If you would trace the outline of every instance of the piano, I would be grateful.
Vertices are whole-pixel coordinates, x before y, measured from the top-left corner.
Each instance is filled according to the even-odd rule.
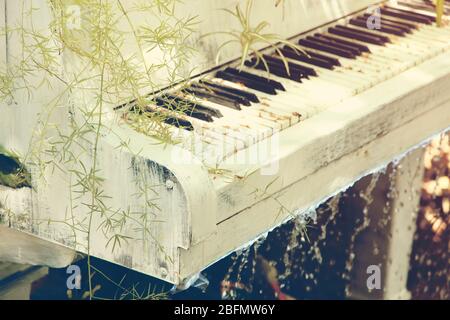
[[[109,207],[149,213],[148,225],[151,235],[142,241],[136,224],[129,222],[121,229],[127,240],[113,251],[108,243],[110,235],[100,232],[102,218],[93,215],[93,231],[89,238],[67,226],[67,212],[73,209],[79,220],[86,219],[86,213],[75,206],[69,209],[70,183],[61,172],[46,172],[45,182],[37,181],[33,188],[15,189],[0,187],[1,221],[6,227],[28,235],[31,240],[51,242],[64,259],[36,259],[32,262],[59,266],[71,264],[71,257],[65,250],[74,250],[92,255],[133,269],[178,285],[184,284],[207,267],[227,255],[247,246],[287,221],[305,216],[325,200],[347,188],[360,178],[384,167],[450,127],[450,27],[446,19],[441,27],[436,26],[435,5],[430,1],[322,0],[284,1],[284,14],[275,10],[274,1],[258,1],[253,18],[269,20],[272,29],[297,47],[282,44],[259,48],[263,60],[251,55],[240,69],[239,48],[231,46],[225,50],[218,66],[214,62],[214,54],[219,46],[221,36],[201,36],[235,23],[216,8],[232,8],[238,1],[208,1],[207,5],[199,1],[190,1],[185,10],[206,17],[199,27],[200,32],[195,39],[201,49],[192,61],[199,71],[186,81],[148,94],[145,104],[127,100],[108,107],[107,117],[110,129],[100,138],[98,162],[104,177],[103,185]],[[29,141],[29,121],[21,121],[25,114],[18,107],[4,106],[1,113],[0,145],[24,152]],[[135,129],[134,122],[143,116],[164,115],[164,127],[172,134],[174,143],[165,144]],[[151,188],[154,207],[149,209],[146,200],[135,196],[142,187],[139,177]],[[450,13],[450,1],[445,1],[445,13]],[[127,141],[127,148],[117,148],[123,141]],[[18,215],[6,215],[6,208]]]

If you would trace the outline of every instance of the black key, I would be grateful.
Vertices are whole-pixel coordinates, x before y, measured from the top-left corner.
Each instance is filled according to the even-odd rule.
[[[285,91],[284,87],[280,82],[260,76],[244,71],[242,71],[232,68],[229,67],[225,69],[225,71],[234,74],[239,75],[248,79],[260,82],[269,84],[271,86],[275,89],[282,90],[280,91]]]
[[[333,27],[328,29],[329,33],[352,39],[353,39],[367,43],[383,46],[385,42],[378,38],[370,36],[368,36],[360,34],[350,31],[338,28]]]
[[[387,36],[375,34],[371,32],[353,28],[349,27],[350,26],[337,25],[336,28],[344,30],[351,32],[369,37],[373,37],[379,39],[385,43],[387,43],[391,42],[389,37]]]
[[[251,80],[240,75],[233,74],[225,71],[219,71],[216,73],[216,77],[219,78],[233,82],[242,84],[249,88],[262,92],[272,95],[276,95],[277,93],[273,86],[268,85],[266,82],[257,81]]]
[[[327,61],[335,66],[341,66],[341,64],[337,58],[331,57],[321,54],[317,53],[307,50],[306,51],[306,52],[309,56]]]
[[[175,116],[170,116],[157,111],[146,107],[145,110],[145,114],[149,114],[154,115],[160,118],[164,123],[178,127],[189,131],[193,131],[194,129],[193,125],[187,120],[181,119]],[[139,114],[143,114],[143,110],[142,110],[135,105],[130,108],[131,113],[132,112],[139,112]]]
[[[298,43],[303,46],[314,49],[334,54],[343,57],[351,59],[355,59],[356,58],[354,54],[351,51],[339,49],[332,46],[331,46],[305,39],[300,39]]]
[[[204,99],[224,106],[237,110],[241,110],[240,104],[233,99],[231,99],[219,96],[214,93],[214,92],[199,88],[191,87],[182,90],[182,92],[184,92],[190,94],[194,96],[203,98]]]
[[[199,80],[200,84],[205,85],[211,88],[221,90],[241,97],[247,99],[252,102],[256,103],[260,102],[257,96],[253,93],[243,90],[222,85],[212,82],[205,80]]]
[[[203,112],[203,113],[211,115],[213,117],[219,118],[223,117],[222,113],[219,110],[212,107],[206,106],[197,101],[195,98],[193,100],[191,97],[187,97],[182,93],[181,93],[174,95],[170,95],[166,94],[166,96],[178,102],[181,106],[185,105],[186,106],[191,110],[198,112]]]
[[[301,73],[306,78],[309,76],[317,76],[317,74],[313,68],[306,67],[292,62],[288,62],[289,71],[290,70],[295,70]],[[285,68],[285,65],[283,59],[277,54],[273,56],[265,55],[263,55],[264,59],[266,59],[266,61],[270,61],[279,66]]]
[[[258,62],[255,58],[253,60],[245,62],[245,65],[251,68],[255,68],[261,70],[266,71],[274,75],[284,78],[292,80],[297,82],[301,82],[301,78],[304,77],[302,73],[297,70],[289,70],[289,74],[287,71],[285,67],[284,66],[280,66],[270,61],[266,61],[266,65],[261,59]]]
[[[370,49],[367,46],[349,41],[345,40],[335,37],[328,35],[316,34],[316,36],[322,38],[327,39],[333,42],[339,43],[357,48],[359,50],[362,52],[366,52],[370,53]]]
[[[390,20],[386,18],[383,18],[382,23],[386,26],[399,29],[406,33],[410,33],[416,28],[413,24],[412,26],[407,24],[406,25],[401,23],[393,22],[393,20]],[[370,16],[370,14],[365,14],[364,16],[360,16],[359,19],[363,19],[367,20]]]
[[[405,32],[402,30],[394,27],[390,27],[383,23],[382,24],[379,29],[378,28],[371,30],[374,32],[380,32],[394,35],[399,36],[405,36]],[[359,26],[357,27],[367,28],[367,21],[363,19],[352,18],[349,23],[352,25]]]
[[[189,101],[176,96],[170,95],[155,97],[155,101],[158,106],[165,108],[172,111],[179,112],[197,119],[209,122],[213,122],[213,117],[219,118],[223,116],[218,110],[200,105],[200,104]]]
[[[284,56],[289,58],[309,64],[317,66],[331,70],[334,69],[334,65],[328,61],[319,58],[315,58],[307,55],[299,51],[297,51],[287,46],[284,48],[280,49],[280,50]]]
[[[427,11],[434,13],[436,12],[435,8],[432,6],[428,5],[425,3],[410,3],[408,2],[398,1],[399,6],[400,5],[407,6],[413,9],[417,9]]]
[[[203,83],[193,83],[190,87],[202,89],[215,94],[215,95],[229,99],[235,101],[237,104],[246,106],[250,106],[251,104],[249,100],[243,96],[240,96],[224,90],[210,86],[207,85]]]
[[[381,12],[382,14],[406,20],[420,23],[425,24],[432,24],[433,21],[427,18],[422,17],[409,14],[399,11],[389,9],[385,8],[381,8]]]
[[[165,123],[171,125],[190,131],[193,131],[194,129],[193,125],[188,121],[186,120],[173,117],[165,117],[164,120]]]
[[[405,20],[397,19],[394,17],[385,17],[387,16],[383,17],[383,21],[388,22],[395,25],[401,25],[399,26],[407,27],[411,29],[417,29],[419,25],[412,22],[406,22]]]
[[[319,42],[329,46],[335,47],[340,49],[345,50],[352,52],[355,56],[357,56],[361,55],[361,51],[359,49],[346,45],[334,42],[331,41],[323,38],[317,37],[319,36],[316,36],[312,37],[307,37],[308,40]]]
[[[399,8],[389,7],[391,6],[386,6],[385,8],[392,11],[401,12],[408,15],[424,19],[427,19],[432,22],[436,22],[436,17],[433,15],[428,15],[412,11]]]

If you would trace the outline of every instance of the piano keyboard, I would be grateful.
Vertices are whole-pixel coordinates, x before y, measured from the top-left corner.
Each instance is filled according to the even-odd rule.
[[[381,5],[381,29],[371,29],[367,28],[368,12],[360,13],[300,36],[293,40],[303,51],[295,50],[288,46],[281,47],[277,50],[263,50],[264,61],[253,59],[246,61],[245,66],[239,70],[235,63],[228,64],[219,70],[193,80],[181,87],[170,89],[159,95],[148,97],[148,105],[143,109],[132,105],[130,111],[164,115],[165,124],[176,136],[181,138],[182,145],[208,164],[216,165],[234,153],[317,114],[331,106],[360,93],[419,64],[448,50],[450,46],[450,26],[438,28],[436,24],[435,8],[430,1],[399,1],[397,5]],[[280,51],[288,62],[289,68],[285,67]],[[445,4],[445,11],[450,13],[450,1]],[[134,112],[128,112],[127,119],[132,121]]]

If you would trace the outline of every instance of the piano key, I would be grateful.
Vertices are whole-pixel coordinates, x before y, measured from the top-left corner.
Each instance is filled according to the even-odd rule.
[[[350,51],[337,48],[310,40],[304,39],[300,39],[297,43],[305,47],[318,50],[321,51],[335,54],[342,57],[346,57],[351,59],[355,59],[355,55]]]
[[[204,89],[193,87],[189,87],[182,90],[184,92],[186,92],[195,96],[201,97],[207,100],[218,103],[237,110],[241,110],[240,104],[236,101],[236,100],[223,97],[216,95],[214,92],[208,91]]]
[[[250,73],[236,69],[228,67],[224,70],[227,72],[245,77],[255,81],[258,81],[269,84],[271,86],[275,89],[283,91],[285,91],[285,89],[279,82],[269,79],[265,77],[258,77]]]
[[[192,125],[189,121],[184,120],[173,117],[168,117],[164,119],[164,122],[171,125],[178,127],[176,128],[181,128],[189,131],[193,131],[194,129]]]
[[[200,83],[192,83],[189,85],[193,88],[196,88],[208,91],[213,93],[217,95],[218,96],[226,98],[234,101],[240,105],[249,106],[251,105],[251,102],[245,97],[240,95],[234,94],[228,91],[211,86],[208,86],[207,84],[199,82]]]
[[[366,86],[371,80],[359,72],[346,65],[345,67],[341,66],[334,69],[329,73],[337,75],[335,80],[336,82],[350,86],[353,88],[355,85],[355,83],[361,86]],[[311,49],[310,53],[315,55],[315,52]],[[330,53],[326,55],[334,59]],[[323,53],[322,56],[326,56]],[[343,75],[342,77],[339,75]],[[353,61],[355,60],[350,60]]]
[[[393,20],[395,19],[386,18],[388,17],[383,17],[382,22],[385,25],[395,27],[402,30],[407,33],[411,33],[413,31],[417,29],[417,25],[404,22],[405,23]],[[372,16],[371,15],[367,13],[362,16],[360,16],[361,18],[366,20],[370,18]]]
[[[323,109],[326,103],[330,103],[331,99],[339,99],[344,96],[348,97],[352,94],[347,86],[338,88],[335,84],[322,80],[318,77],[311,78],[301,84],[287,80],[278,78],[274,76],[277,80],[282,82],[287,89],[286,93],[280,94],[278,98],[283,98],[286,96],[289,102],[294,100],[294,104],[291,105],[290,110],[297,111],[301,102],[307,110],[308,118],[311,114],[311,111],[316,112],[320,109]],[[323,92],[327,92],[327,95],[323,95]],[[274,101],[275,105],[280,101]],[[291,95],[287,94],[291,92]]]
[[[246,92],[246,91],[230,87],[225,86],[221,86],[220,84],[210,82],[206,80],[200,80],[199,83],[203,85],[206,85],[214,89],[217,89],[233,94],[244,98],[251,102],[258,103],[259,101],[256,95],[252,93]]]
[[[183,114],[192,116],[193,117],[204,121],[211,122],[213,121],[212,116],[213,118],[213,114],[203,108],[199,109],[191,103],[185,102],[180,103],[180,99],[174,99],[173,97],[169,97],[165,96],[166,97],[156,97],[155,100],[156,104],[161,107],[169,110],[178,112]]]
[[[149,115],[150,117],[155,118],[155,117],[159,119],[163,122],[171,126],[172,126],[189,131],[193,131],[194,128],[190,122],[177,116],[173,111],[171,114],[162,112],[157,110],[152,110],[147,107],[139,108],[139,109],[132,105],[129,109],[130,113],[141,114]]]
[[[208,126],[208,122],[206,122],[178,113],[169,110],[152,104],[149,104],[145,107],[146,109],[145,113],[148,113],[153,116],[155,114],[161,115],[168,119],[174,118],[180,121],[185,121],[189,123],[197,134],[201,137],[202,142],[206,142],[210,144],[215,144],[215,147],[217,147],[219,142],[217,139],[218,135],[210,130]],[[168,126],[167,130],[175,137],[181,134],[185,138],[190,135],[183,134],[183,132],[188,132],[183,129],[174,130],[176,127],[171,125],[165,124]]]
[[[419,16],[408,14],[410,13],[400,12],[402,11],[393,10],[389,8],[381,8],[381,14],[395,17],[410,21],[417,22],[425,24],[432,24],[433,22],[431,19]]]
[[[296,60],[297,61],[302,61],[311,65],[317,66],[332,70],[335,66],[333,64],[326,60],[309,56],[300,52],[297,52],[293,49],[289,47],[287,47],[280,49],[280,50],[285,57]]]
[[[403,29],[391,26],[389,26],[386,24],[382,23],[381,27],[373,30],[376,30],[385,33],[389,34],[393,34],[399,36],[404,36],[406,32]],[[372,30],[367,28],[367,21],[364,19],[352,18],[354,19],[350,19],[349,24],[365,28],[369,30]]]
[[[378,39],[384,44],[385,44],[391,41],[390,40],[388,36],[384,35],[376,35],[366,29],[365,30],[361,30],[360,28],[351,27],[342,25],[338,25],[334,27],[337,29],[344,30],[350,33],[351,33],[364,36],[373,38]],[[375,44],[377,43],[372,43]]]
[[[336,35],[351,39],[359,40],[365,43],[368,43],[380,45],[384,45],[384,42],[376,38],[370,37],[365,36],[339,29],[333,28],[329,28],[327,31],[333,35]]]
[[[391,6],[387,5],[389,6],[385,6],[386,9],[398,12],[401,12],[408,15],[418,17],[425,19],[427,19],[432,22],[436,22],[436,16],[435,14],[423,13],[417,12],[416,10],[412,9],[408,9],[406,10],[400,6]]]
[[[395,48],[395,51],[402,54],[402,55],[413,56],[420,58],[422,58],[417,61],[423,61],[427,58],[429,58],[431,53],[436,49],[436,43],[433,44],[434,40],[421,39],[415,35],[417,35],[417,30],[414,37],[409,36],[404,38],[398,38],[395,36],[391,36],[391,42],[384,47],[391,48]],[[379,31],[374,30],[373,33],[377,33]]]
[[[289,70],[289,74],[284,66],[280,66],[270,61],[266,61],[264,62],[260,59],[258,63],[255,59],[251,61],[246,61],[245,63],[246,67],[258,69],[264,71],[270,75],[275,75],[295,81],[300,82],[303,77],[304,77],[302,73],[297,70]]]
[[[240,123],[241,125],[252,124],[254,130],[254,134],[258,134],[256,133],[263,128],[266,130],[270,130],[272,134],[288,127],[292,124],[290,118],[284,115],[278,115],[272,112],[263,109],[251,108],[247,108],[241,111],[232,110],[232,109],[222,111],[227,115],[224,118],[217,122],[231,126],[236,125],[236,123]],[[223,106],[217,105],[213,106],[220,109]],[[252,130],[249,130],[250,134],[251,134]]]
[[[240,115],[231,120],[226,117],[218,119],[212,124],[199,121],[200,120],[188,118],[193,124],[196,132],[206,135],[212,139],[208,143],[215,144],[223,143],[222,139],[223,135],[228,137],[227,142],[237,140],[243,143],[242,147],[258,141],[265,138],[270,137],[273,133],[273,129],[256,123],[251,119],[242,120]],[[237,146],[233,146],[234,149]]]
[[[386,46],[381,46],[369,44],[365,43],[371,51],[370,57],[372,57],[375,59],[380,59],[385,61],[389,65],[401,63],[405,62],[405,60],[411,59],[410,56],[415,56],[414,54],[408,53],[400,53],[395,51],[391,48]],[[353,42],[360,43],[364,43],[359,40],[355,39],[343,38]],[[339,38],[342,36],[336,35],[332,36]]]
[[[270,95],[263,93],[257,93],[260,100],[260,104],[262,104],[268,105],[272,108],[280,108],[285,109],[292,112],[298,112],[298,105],[305,105],[309,108],[315,108],[314,102],[307,101],[305,98],[297,94],[285,91],[287,92],[282,92],[282,96],[278,95]],[[221,79],[213,78],[209,80],[212,81],[217,82],[224,85],[239,88],[253,92],[253,89],[247,88],[242,84],[233,83]],[[252,70],[253,72],[258,73],[257,70]],[[256,104],[257,107],[259,104]],[[258,71],[263,72],[265,71]]]
[[[344,44],[324,38],[321,37],[317,35],[313,37],[310,36],[306,38],[308,39],[322,43],[326,45],[334,47],[352,52],[355,56],[358,56],[362,54],[362,51],[357,48],[356,47]]]
[[[391,23],[392,23],[395,25],[399,25],[401,26],[410,28],[412,30],[416,30],[419,28],[420,24],[417,22],[413,22],[399,18],[391,16],[384,16],[382,20]]]
[[[165,95],[171,99],[175,99],[178,103],[182,105],[184,104],[187,106],[189,113],[191,109],[196,112],[202,112],[209,115],[214,118],[220,118],[223,116],[219,110],[212,108],[209,107],[200,103],[199,104],[199,99],[196,99],[193,95],[192,97],[191,95],[192,99],[186,99],[186,94],[182,92],[172,93],[174,94]],[[192,109],[191,108],[192,105]]]
[[[322,53],[320,53],[317,51],[311,50],[307,50],[306,48],[305,52],[310,56],[314,58],[318,58],[322,60],[328,61],[331,64],[335,66],[340,66],[340,63],[338,59],[336,58],[334,58]]]
[[[408,55],[412,55],[419,56],[423,55],[426,50],[426,48],[424,48],[424,44],[416,41],[416,40],[406,37],[399,37],[392,35],[388,37],[390,38],[390,42],[385,45],[385,47],[389,48],[394,47],[402,47],[406,49]],[[382,32],[380,31],[375,29],[370,31],[373,34],[377,34]],[[354,27],[354,28],[359,30],[364,31],[364,29],[360,27]],[[399,49],[401,53],[401,51],[405,51],[406,50]],[[412,50],[411,45],[413,45],[413,49]],[[418,52],[421,51],[423,52]]]
[[[276,95],[277,93],[273,86],[270,85],[265,82],[257,81],[246,78],[239,75],[234,74],[224,71],[219,71],[216,73],[216,77],[221,78],[225,80],[227,80],[231,82],[240,83],[244,84],[246,87],[254,89],[258,91],[273,95]]]
[[[201,103],[212,108],[220,110],[223,115],[224,113],[224,119],[220,119],[223,121],[230,119],[232,124],[236,122],[239,119],[245,118],[245,120],[252,119],[256,122],[258,122],[263,125],[270,127],[276,130],[280,130],[290,126],[290,119],[291,115],[286,112],[281,112],[275,113],[275,110],[269,110],[263,106],[257,105],[247,108],[243,109],[239,111],[231,109],[225,108],[224,106],[206,100],[200,99]]]
[[[334,37],[327,34],[322,34],[316,33],[318,34],[314,35],[320,38],[326,39],[333,42],[339,43],[357,48],[359,51],[364,52],[370,53],[370,52],[369,48],[365,45],[357,44],[353,42],[344,40],[339,38]]]
[[[338,57],[343,69],[345,69],[354,76],[359,78],[361,82],[362,81],[369,81],[371,86],[375,80],[379,78],[378,72],[377,71],[378,65],[372,65],[366,61],[362,62],[356,59],[347,59],[342,57]],[[326,55],[332,55],[330,52]],[[345,61],[345,65],[341,63]]]
[[[313,77],[317,75],[314,69],[310,67],[304,67],[294,62],[290,62],[285,59],[288,64],[290,70],[297,70],[307,77],[311,76]],[[269,61],[273,62],[277,64],[281,67],[284,67],[284,62],[282,58],[280,56],[278,52],[275,52],[272,56],[265,54],[262,56],[268,61]]]

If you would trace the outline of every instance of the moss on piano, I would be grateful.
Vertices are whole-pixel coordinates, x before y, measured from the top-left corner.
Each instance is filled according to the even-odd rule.
[[[4,147],[0,146],[0,184],[8,187],[15,188],[31,187],[31,177],[29,173],[20,161],[18,156],[14,153],[10,151],[7,151]]]

